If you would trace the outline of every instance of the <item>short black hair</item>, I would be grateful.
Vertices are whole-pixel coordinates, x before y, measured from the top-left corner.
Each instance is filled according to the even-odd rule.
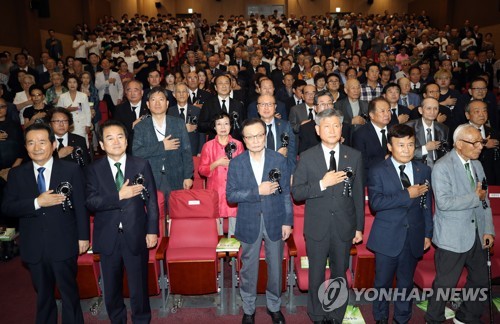
[[[387,104],[390,108],[390,103],[388,102],[386,98],[382,97],[376,97],[369,102],[368,107],[368,112],[370,113],[375,112],[377,103],[382,101],[387,103]]]
[[[413,127],[403,124],[397,124],[389,128],[387,139],[388,143],[392,144],[392,138],[396,138],[415,137],[415,132],[413,128]]]
[[[30,85],[29,92],[28,92],[31,96],[31,92],[34,90],[40,90],[44,96],[45,94],[45,90],[42,86],[35,84],[31,86]]]
[[[72,126],[74,122],[72,113],[67,110],[66,108],[60,107],[55,107],[51,109],[47,112],[45,119],[45,120],[47,124],[51,124],[50,123],[55,113],[60,113],[65,115],[68,119],[68,125],[71,126]]]
[[[397,83],[393,82],[389,82],[389,83],[385,85],[382,91],[382,94],[386,94],[389,88],[393,88],[394,87],[398,89],[400,94],[401,92],[401,88]]]
[[[42,122],[42,123],[35,122],[26,128],[24,133],[25,137],[25,141],[26,140],[27,134],[32,131],[43,130],[47,131],[49,140],[52,143],[56,142],[55,141],[55,136],[53,131],[50,126],[45,123]]]
[[[103,139],[103,135],[104,129],[109,128],[107,127],[115,126],[120,127],[123,131],[126,137],[128,138],[128,133],[126,128],[124,124],[121,122],[117,120],[111,119],[109,119],[104,122],[101,125],[99,129],[99,139],[102,143]]]
[[[241,132],[243,136],[243,131],[246,127],[251,126],[256,124],[260,124],[262,126],[266,133],[267,133],[267,130],[265,122],[262,119],[258,118],[252,118],[244,121],[241,126]]]

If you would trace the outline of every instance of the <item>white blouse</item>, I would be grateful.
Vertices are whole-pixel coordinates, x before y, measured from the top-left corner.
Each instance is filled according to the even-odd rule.
[[[71,98],[70,92],[67,92],[60,95],[57,105],[57,107],[67,108],[72,107],[78,107],[80,109],[72,112],[74,124],[74,129],[72,133],[82,136],[86,139],[88,146],[88,138],[85,127],[91,127],[91,114],[90,107],[87,95],[82,92],[77,91],[74,101]]]

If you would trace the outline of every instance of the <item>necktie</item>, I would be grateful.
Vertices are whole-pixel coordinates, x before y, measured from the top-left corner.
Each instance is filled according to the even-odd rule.
[[[180,108],[180,115],[179,113],[180,119],[181,117],[184,121],[185,123],[186,119],[184,112],[185,108]]]
[[[60,150],[64,147],[63,142],[63,138],[57,138],[57,139],[59,143],[57,150],[59,151]]]
[[[467,176],[469,180],[471,188],[474,190],[475,188],[475,183],[473,178],[472,175],[470,167],[469,162],[468,162],[464,164]]]
[[[36,170],[38,171],[37,182],[38,190],[40,194],[45,192],[46,190],[46,184],[45,179],[43,173],[44,172],[46,168],[42,167],[41,167]]]
[[[311,108],[309,108],[309,110],[308,119],[313,120],[314,119],[312,111],[314,110]]]
[[[385,151],[383,152],[387,152],[387,138],[385,132],[386,134],[386,130],[384,129],[380,130],[380,131],[382,134],[382,149]]]
[[[222,110],[227,113],[228,113],[227,108],[225,102],[226,104],[226,100],[224,98],[222,101]]]
[[[115,178],[115,184],[118,191],[120,191],[121,187],[123,186],[124,180],[124,176],[120,167],[121,165],[121,163],[120,162],[116,162],[114,165],[116,166],[117,170]]]
[[[485,64],[481,64],[481,67],[484,73],[486,71],[485,68]]]
[[[272,124],[268,124],[270,125],[267,125],[268,129],[267,136],[267,148],[273,150],[275,150],[275,144],[274,135],[272,131]]]
[[[427,142],[433,141],[432,132],[431,128],[428,128],[426,129],[427,133]],[[428,152],[431,157],[432,160],[435,161],[435,151],[433,150],[431,150]]]
[[[406,189],[407,188],[411,186],[411,183],[407,175],[404,171],[405,167],[405,165],[401,165],[399,166],[400,172],[400,178],[404,188]]]
[[[301,100],[299,100],[301,99],[297,100],[296,104],[298,105],[301,104]]]
[[[413,90],[416,90],[416,84],[413,84]]]
[[[397,113],[396,112],[396,108],[391,108],[393,117],[397,119],[398,117]]]
[[[402,100],[403,105],[407,107],[408,107],[408,101],[407,97],[403,97]]]
[[[336,151],[332,150],[330,152],[330,163],[328,171],[336,171],[336,165],[335,152]]]
[[[194,92],[192,92],[192,99],[191,100],[193,105],[196,101],[196,93]]]

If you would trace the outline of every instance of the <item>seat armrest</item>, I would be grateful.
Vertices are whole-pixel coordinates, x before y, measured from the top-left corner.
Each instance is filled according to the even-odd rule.
[[[293,235],[292,233],[286,241],[287,246],[289,250],[289,255],[293,257],[296,257],[297,255],[297,248],[294,239]]]
[[[164,260],[165,258],[166,250],[168,246],[169,241],[169,237],[162,237],[159,244],[157,251],[156,249],[155,259],[158,260]]]

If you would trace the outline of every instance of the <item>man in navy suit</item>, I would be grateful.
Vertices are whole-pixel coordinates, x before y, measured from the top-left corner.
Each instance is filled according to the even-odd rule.
[[[145,160],[126,154],[127,140],[126,127],[121,123],[114,120],[109,120],[102,124],[99,135],[101,148],[107,153],[107,158],[100,159],[88,167],[86,190],[87,198],[86,205],[95,216],[94,222],[93,251],[100,254],[105,295],[106,310],[112,323],[127,323],[127,312],[122,296],[124,267],[127,272],[132,314],[132,322],[137,323],[149,323],[151,319],[151,312],[148,293],[148,277],[147,264],[149,255],[148,248],[152,248],[157,244],[158,236],[158,210],[155,181],[149,163]],[[134,178],[140,174],[144,176],[144,184],[134,184]]]
[[[235,235],[242,243],[242,259],[243,266],[240,272],[241,280],[240,291],[243,303],[244,314],[242,323],[246,324],[255,322],[255,305],[259,257],[262,242],[264,238],[268,278],[266,293],[267,312],[271,315],[273,323],[285,323],[284,316],[280,310],[281,302],[281,283],[284,242],[289,237],[293,223],[293,215],[290,197],[290,180],[291,176],[286,160],[281,154],[266,148],[266,125],[261,119],[250,119],[243,123],[242,128],[244,141],[248,150],[232,160],[229,165],[226,190],[228,203],[238,203],[238,208]],[[270,181],[272,170],[281,172],[281,180],[277,181]]]
[[[387,149],[387,140],[388,128],[391,118],[391,110],[388,102],[383,96],[372,100],[369,104],[368,109],[370,118],[370,122],[360,127],[358,131],[354,132],[352,139],[352,147],[358,150],[362,153],[363,157],[365,171],[365,175],[367,175],[370,168],[379,162],[385,159],[388,152]]]
[[[85,138],[79,135],[70,133],[69,129],[73,124],[73,120],[72,113],[65,108],[60,107],[56,107],[49,110],[47,114],[46,119],[49,123],[55,135],[56,143],[57,147],[53,154],[54,158],[62,159],[76,163],[83,167],[89,165],[91,161]],[[79,159],[75,154],[75,151],[78,147],[82,153]]]
[[[20,218],[20,234],[21,242],[20,249],[22,261],[26,263],[30,271],[33,284],[37,293],[37,306],[36,323],[57,323],[58,313],[54,294],[56,285],[61,293],[62,303],[62,322],[67,323],[84,323],[76,279],[78,254],[85,253],[89,246],[90,227],[84,199],[84,176],[77,164],[52,158],[52,154],[56,146],[54,134],[48,125],[36,123],[27,128],[25,134],[25,145],[32,162],[23,164],[10,170],[2,205],[2,212],[6,215]],[[66,202],[64,210],[62,204],[67,198],[54,190],[63,182],[67,182],[72,185],[71,209]]]
[[[188,97],[187,101],[189,105],[194,105],[201,109],[202,105],[209,99],[213,97],[211,93],[205,90],[198,88],[199,84],[199,78],[197,73],[195,71],[189,72],[186,76],[186,84],[189,90]]]
[[[330,267],[330,279],[347,286],[346,273],[349,263],[349,257],[351,245],[362,241],[362,234],[364,227],[364,199],[363,166],[360,152],[344,145],[340,144],[342,128],[341,112],[328,109],[318,113],[316,120],[316,130],[321,139],[321,143],[302,153],[293,177],[293,198],[298,201],[305,201],[305,207],[304,232],[309,263],[309,286],[307,310],[310,319],[315,323],[342,323],[347,305],[347,295],[345,302],[336,309],[327,307],[330,300],[320,300],[318,292],[325,281],[325,266],[328,259]],[[353,173],[349,194],[345,181],[347,177],[345,169],[351,167]]]
[[[192,155],[195,156],[201,153],[201,149],[205,141],[205,133],[198,133],[197,126],[200,112],[200,108],[194,105],[188,104],[188,87],[182,83],[177,83],[174,90],[174,95],[177,101],[177,105],[168,108],[167,115],[181,118],[184,122],[188,133],[191,146]]]
[[[128,144],[133,142],[134,127],[142,120],[143,116],[148,115],[149,111],[146,104],[142,99],[144,93],[143,88],[143,84],[137,80],[133,80],[128,82],[125,89],[125,95],[128,100],[115,107],[116,113],[113,119],[120,121],[126,128],[128,136]],[[131,154],[131,145],[127,145],[127,152]]]
[[[294,171],[297,157],[296,151],[295,136],[293,135],[293,131],[288,121],[275,118],[277,103],[276,105],[275,97],[271,95],[261,95],[257,101],[257,105],[258,113],[266,125],[266,148],[276,151],[284,156],[287,160],[289,170]],[[288,137],[287,146],[283,146],[283,137],[287,135]]]
[[[260,80],[259,89],[260,95],[267,95],[274,96],[275,88],[271,79],[264,78]],[[285,103],[279,100],[275,100],[276,104],[275,110],[277,118],[287,121],[288,119]],[[255,118],[259,117],[257,104],[257,100],[252,102],[248,105],[247,112],[247,119]]]
[[[370,169],[367,182],[370,205],[376,216],[366,246],[375,252],[375,288],[388,290],[392,287],[394,275],[397,279],[396,288],[402,291],[406,288],[406,295],[401,299],[394,300],[394,323],[409,323],[412,313],[412,302],[404,299],[409,295],[413,285],[413,277],[418,260],[422,255],[424,250],[430,247],[432,235],[432,220],[431,193],[425,181],[431,182],[431,168],[418,161],[412,161],[415,150],[415,134],[412,127],[405,125],[395,125],[390,130],[388,136],[388,149],[392,153],[391,157],[377,164]],[[376,299],[373,304],[373,315],[376,323],[387,324],[389,315],[389,301]]]

